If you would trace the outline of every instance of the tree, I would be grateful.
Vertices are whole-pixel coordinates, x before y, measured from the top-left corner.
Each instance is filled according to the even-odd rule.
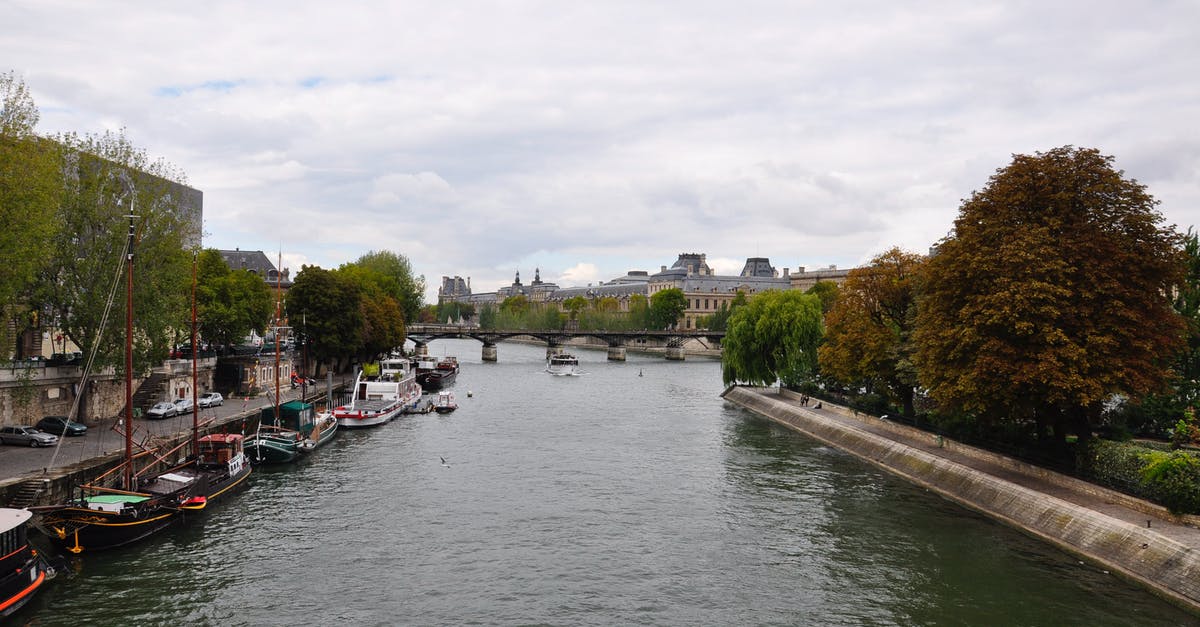
[[[425,277],[413,273],[410,261],[404,256],[393,252],[385,251],[371,251],[359,258],[354,264],[365,269],[371,270],[394,280],[394,284],[380,285],[400,303],[405,322],[416,320],[423,303],[425,284]]]
[[[340,360],[355,356],[363,345],[363,312],[360,306],[360,285],[348,277],[314,266],[305,265],[297,275],[287,295],[288,311],[302,312],[303,326],[301,331],[310,342],[309,346],[310,354],[315,360],[329,362],[332,369],[337,371]]]
[[[728,327],[728,321],[730,317],[737,308],[743,306],[748,302],[745,293],[739,290],[734,297],[729,303],[721,302],[716,312],[708,319],[708,329],[715,331],[726,331]]]
[[[649,300],[643,294],[632,294],[629,300],[629,311],[628,318],[632,328],[647,328],[651,327],[650,320]]]
[[[11,72],[0,74],[0,225],[0,266],[4,269],[0,276],[0,357],[7,358],[12,339],[9,335],[10,325],[19,332],[32,320],[31,313],[37,305],[26,298],[32,289],[38,274],[49,259],[50,244],[59,223],[55,214],[62,181],[57,145],[36,136],[35,127],[39,119],[39,112],[25,84]]]
[[[770,290],[757,295],[744,306],[738,307],[729,320],[729,329],[723,342],[722,375],[725,383],[744,383],[758,385],[773,385],[777,380],[788,386],[796,386],[812,376],[817,366],[817,349],[822,333],[821,306],[818,297],[791,290],[782,291]]]
[[[198,320],[201,335],[208,342],[227,347],[236,344],[252,330],[262,332],[274,313],[274,297],[262,277],[245,269],[231,270],[216,249],[206,249],[198,255],[197,298]]]
[[[669,288],[654,293],[650,298],[649,318],[650,328],[659,329],[666,329],[672,325],[677,324],[683,313],[687,308],[688,301],[680,288]]]
[[[53,314],[61,330],[87,355],[96,348],[96,366],[123,366],[125,299],[117,298],[106,322],[104,309],[124,261],[130,210],[135,213],[134,276],[133,288],[135,333],[133,338],[135,370],[142,371],[165,358],[175,333],[190,325],[191,255],[183,249],[187,236],[195,234],[173,192],[173,183],[184,183],[183,174],[161,161],[153,161],[122,134],[107,132],[101,135],[62,135],[56,139],[62,147],[62,170],[65,176],[57,218],[62,226],[51,243],[52,254],[39,285],[38,297]]]
[[[867,266],[850,271],[825,319],[826,328],[824,342],[818,351],[821,372],[845,384],[880,382],[888,390],[893,401],[901,405],[904,415],[913,416],[913,400],[917,377],[911,361],[911,337],[915,322],[915,307],[917,282],[925,259],[921,256],[894,248],[876,257]]]
[[[483,329],[496,329],[497,327],[496,321],[497,317],[497,312],[495,307],[491,304],[485,304],[480,308],[479,317],[479,326]]]
[[[342,265],[335,273],[340,278],[356,285],[363,326],[360,345],[355,354],[363,361],[370,361],[403,345],[406,337],[405,317],[403,313],[395,276],[377,270],[371,266],[355,263]]]
[[[1181,277],[1180,236],[1163,222],[1144,186],[1111,167],[1113,159],[1096,151],[1067,146],[1032,155],[1015,155],[1011,164],[993,174],[985,188],[964,201],[951,234],[938,244],[921,287],[914,355],[922,383],[944,408],[971,414],[986,422],[1032,423],[1039,439],[1049,427],[1061,443],[1070,430],[1086,441],[1105,401],[1117,392],[1136,397],[1161,388],[1166,376],[1166,360],[1180,347],[1184,325],[1168,298]]]
[[[563,307],[568,313],[569,320],[577,320],[580,312],[588,306],[588,300],[582,296],[573,296],[563,301]]]
[[[836,302],[839,295],[839,288],[837,284],[831,281],[819,281],[811,287],[805,292],[817,296],[821,300],[823,312],[828,313],[833,307]]]

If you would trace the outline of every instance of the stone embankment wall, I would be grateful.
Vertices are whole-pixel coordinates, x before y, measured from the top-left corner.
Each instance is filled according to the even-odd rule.
[[[726,399],[763,416],[850,453],[927,489],[1092,561],[1141,584],[1177,603],[1200,613],[1200,555],[1197,550],[1148,527],[1139,526],[1029,488],[871,432],[794,405],[775,392],[733,386],[723,394]],[[957,449],[962,454],[967,447],[944,439],[940,444]],[[1017,471],[1025,464],[1005,459],[1005,467]],[[907,427],[874,419],[888,429]],[[976,449],[968,454],[999,457]],[[836,409],[827,405],[826,411]]]

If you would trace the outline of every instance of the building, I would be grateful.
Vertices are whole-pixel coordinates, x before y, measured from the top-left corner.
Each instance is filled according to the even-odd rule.
[[[776,269],[771,266],[768,258],[748,258],[740,275],[716,275],[706,263],[706,255],[697,253],[681,253],[670,268],[663,266],[659,272],[649,277],[647,297],[666,289],[680,289],[687,300],[688,305],[679,323],[682,329],[704,328],[704,318],[715,314],[724,304],[727,308],[740,291],[750,298],[756,293],[772,289],[780,290],[789,289],[790,283],[788,269],[784,268],[782,278]]]
[[[251,251],[252,250],[242,251],[236,248],[232,250],[219,250],[220,255],[231,270],[245,270],[263,277],[264,281],[272,288],[279,286],[281,290],[286,291],[292,284],[290,277],[290,269],[284,268],[281,272],[265,253],[259,250]]]

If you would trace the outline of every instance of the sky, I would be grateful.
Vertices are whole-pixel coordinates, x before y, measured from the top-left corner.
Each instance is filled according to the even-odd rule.
[[[1013,156],[1070,145],[1099,149],[1158,199],[1165,222],[1183,231],[1200,221],[1200,3],[1193,1],[939,1],[556,1],[138,2],[71,0],[0,0],[0,72],[13,70],[30,89],[41,114],[38,133],[124,131],[132,143],[186,173],[188,184],[204,192],[204,246],[280,252],[294,275],[304,263],[332,269],[375,249],[402,253],[427,283],[426,298],[434,303],[442,275],[470,277],[475,292],[492,291],[520,276],[579,287],[672,263],[680,252],[704,253],[717,273],[736,275],[747,257],[768,257],[776,268],[854,268],[893,246],[922,253],[950,231],[960,204]]]

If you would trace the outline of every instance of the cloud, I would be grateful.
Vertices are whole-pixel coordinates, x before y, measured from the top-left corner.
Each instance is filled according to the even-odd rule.
[[[753,3],[735,12],[728,3],[700,0],[687,4],[529,2],[513,5],[364,2],[351,12],[319,4],[217,2],[140,7],[135,15],[85,3],[49,0],[15,5],[0,56],[25,78],[42,112],[42,133],[126,127],[130,140],[183,169],[205,198],[206,245],[284,250],[292,258],[333,268],[375,248],[406,254],[421,275],[472,275],[478,292],[510,283],[515,269],[585,284],[671,263],[679,252],[703,252],[738,271],[746,256],[768,256],[776,267],[854,266],[895,245],[921,252],[948,232],[960,202],[1017,154],[1068,144],[1097,147],[1160,198],[1166,221],[1185,227],[1200,222],[1200,148],[1186,133],[1200,115],[1200,85],[1191,78],[1200,62],[1200,4],[1160,2],[1151,10],[1119,2],[965,4],[943,0],[841,4]]]

